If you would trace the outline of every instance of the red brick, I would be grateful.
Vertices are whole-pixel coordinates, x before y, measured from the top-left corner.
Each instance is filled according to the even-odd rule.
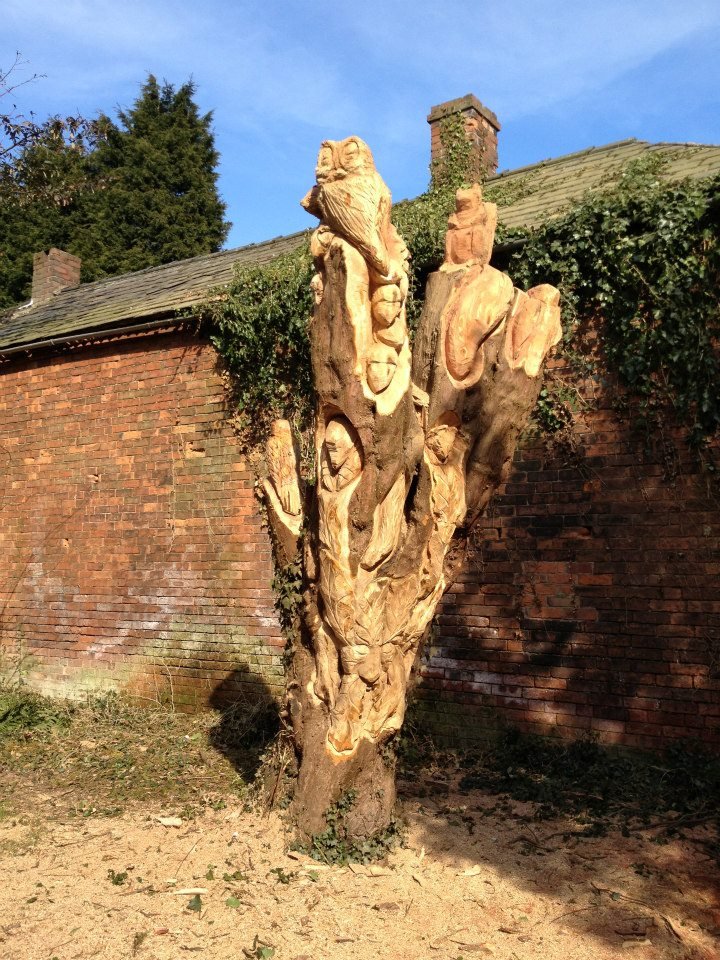
[[[0,608],[4,607],[0,640],[7,649],[19,646],[34,659],[34,681],[62,692],[93,685],[100,670],[111,684],[153,696],[167,683],[161,671],[171,669],[175,688],[187,688],[199,705],[242,663],[253,662],[247,681],[258,690],[278,686],[278,676],[266,672],[284,643],[274,610],[269,544],[257,510],[252,473],[240,456],[233,431],[224,417],[225,395],[214,349],[186,334],[174,333],[83,348],[68,354],[18,360],[0,368],[0,407],[13,412],[0,418],[0,450],[15,451],[3,465],[2,538],[14,546],[0,551]],[[192,449],[182,445],[181,436],[191,437]]]

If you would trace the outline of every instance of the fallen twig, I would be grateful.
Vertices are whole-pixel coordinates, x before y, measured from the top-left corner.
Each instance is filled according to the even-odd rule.
[[[200,838],[198,838],[194,843],[190,849],[186,854],[183,859],[178,866],[175,871],[175,873],[178,873],[180,869],[198,845]]]
[[[553,923],[565,917],[583,912],[594,908],[596,905],[592,904],[585,907],[579,908],[569,911],[563,913],[551,919],[548,923]]]
[[[686,828],[701,825],[715,819],[720,818],[718,811],[714,811],[701,816],[689,814],[679,817],[655,821],[651,823],[634,828],[637,830],[648,830],[660,828],[668,829],[676,829],[681,826]]]
[[[280,781],[288,765],[289,760],[286,760],[279,769],[273,789],[272,793],[270,797],[267,809],[267,815],[273,809],[276,796],[279,787]]]

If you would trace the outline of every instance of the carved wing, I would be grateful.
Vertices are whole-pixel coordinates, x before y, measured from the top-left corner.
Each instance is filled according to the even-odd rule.
[[[537,376],[547,351],[560,340],[562,333],[560,320],[559,291],[550,285],[541,284],[518,296],[508,329],[506,343],[506,356],[511,369],[523,368],[529,377]]]
[[[359,250],[375,270],[383,276],[388,276],[390,269],[390,259],[384,237],[384,228],[388,221],[390,205],[390,193],[380,177],[374,170],[352,176],[323,184],[320,189],[319,204],[323,213],[323,222]]]
[[[405,496],[405,476],[401,473],[383,502],[376,507],[373,523],[373,532],[371,540],[362,558],[362,567],[368,570],[378,567],[384,560],[388,558],[396,547],[401,534],[404,517],[403,511]]]

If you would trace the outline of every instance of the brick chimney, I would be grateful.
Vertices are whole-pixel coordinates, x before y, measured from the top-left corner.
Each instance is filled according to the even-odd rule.
[[[472,93],[467,95],[432,107],[427,119],[431,129],[431,170],[436,168],[437,163],[442,161],[443,151],[441,136],[441,129],[443,121],[458,114],[463,119],[466,135],[472,146],[474,165],[473,173],[476,179],[481,180],[496,172],[498,165],[497,140],[500,124],[495,114],[481,103]]]
[[[81,260],[70,253],[52,247],[48,253],[40,252],[35,254],[33,258],[32,298],[33,307],[50,302],[53,296],[65,289],[79,285],[80,281]]]

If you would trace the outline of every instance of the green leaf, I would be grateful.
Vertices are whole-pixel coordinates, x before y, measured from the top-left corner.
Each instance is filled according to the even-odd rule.
[[[188,910],[199,913],[202,909],[202,903],[200,895],[196,893],[191,899],[186,906]]]
[[[226,899],[225,904],[228,907],[236,909],[241,905],[241,901],[235,896],[231,896]]]

